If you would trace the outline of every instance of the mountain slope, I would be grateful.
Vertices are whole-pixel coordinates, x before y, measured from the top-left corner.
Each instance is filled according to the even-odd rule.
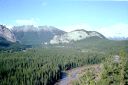
[[[68,33],[62,34],[64,35],[60,35],[54,36],[54,37],[50,42],[50,44],[54,44],[65,43],[69,43],[73,41],[77,41],[81,40],[92,37],[95,37],[103,39],[105,38],[103,35],[95,31],[87,31],[83,29],[79,29],[81,30],[76,30]]]
[[[39,44],[43,43],[48,42],[56,35],[60,35],[65,33],[65,32],[54,27],[50,26],[40,26],[36,27],[32,25],[25,25],[21,26],[14,26],[12,29],[12,30],[15,35],[17,40],[22,43],[25,44],[34,45],[35,44]]]
[[[8,41],[12,42],[16,42],[16,39],[14,35],[9,29],[2,25],[0,25],[0,37],[3,38]]]
[[[3,51],[1,52],[6,51],[10,52],[15,51],[19,51],[25,49],[29,47],[30,47],[32,46],[22,45],[20,43],[16,42],[16,40],[15,36],[12,31],[9,30],[6,26],[0,25],[0,52]]]

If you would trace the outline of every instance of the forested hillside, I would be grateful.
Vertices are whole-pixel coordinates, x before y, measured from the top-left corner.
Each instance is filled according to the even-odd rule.
[[[0,38],[0,52],[6,52],[4,51],[8,52],[21,51],[27,49],[25,48],[30,48],[32,46],[30,45],[24,45],[17,42],[14,43],[14,42],[7,41],[7,40],[1,37]]]
[[[1,60],[0,58],[0,81],[1,85],[10,84],[27,85],[51,85],[61,77],[61,71],[66,70],[80,66],[82,66],[86,64],[90,64],[99,63],[103,60],[105,55],[103,54],[92,52],[86,53],[82,53],[75,51],[77,50],[69,49],[55,49],[57,48],[51,49],[46,48],[42,49],[37,49],[29,50],[26,52],[5,53],[1,53],[0,56]]]
[[[127,62],[128,64],[128,55],[126,50],[121,50],[119,53],[119,55],[110,55],[107,57],[105,59],[101,64],[97,64],[98,66],[89,67],[87,70],[86,68],[84,72],[81,73],[85,73],[79,78],[79,80],[73,82],[73,85],[128,85],[128,69],[127,64],[128,66]]]
[[[85,51],[81,51],[80,49],[73,47],[67,48],[69,47],[64,47],[48,46],[41,48],[36,48],[30,49],[23,51],[10,53],[6,52],[1,52],[0,55],[0,84],[3,85],[17,85],[15,84],[22,85],[53,85],[57,80],[61,78],[61,72],[64,70],[68,70],[73,68],[90,64],[99,64],[103,62],[109,55],[114,55],[118,53],[120,49],[127,47],[127,44],[121,44],[125,41],[122,41],[122,43],[115,43],[115,46],[119,45],[119,47],[115,47],[110,44],[103,46],[109,49],[105,49],[101,47],[97,47],[97,45],[95,44],[96,46],[90,45],[90,48],[84,48]],[[83,48],[84,46],[86,47],[86,43],[85,45],[83,43]],[[83,49],[80,45],[79,46],[82,50]],[[108,43],[104,43],[102,44],[106,44]],[[78,44],[77,43],[77,48],[78,46]],[[97,43],[99,43],[98,41]],[[124,65],[123,63],[122,65]],[[116,51],[113,51],[114,50]],[[111,64],[110,65],[111,67]]]

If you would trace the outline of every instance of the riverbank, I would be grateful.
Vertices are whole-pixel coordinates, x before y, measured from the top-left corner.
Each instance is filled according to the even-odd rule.
[[[96,64],[94,65],[90,65],[79,67],[69,70],[68,70],[62,73],[67,74],[63,76],[65,77],[62,76],[62,79],[58,81],[55,85],[72,85],[73,82],[79,80],[79,79],[82,75],[87,74],[85,73],[89,70],[87,69],[92,69],[96,71],[94,72],[100,72],[101,70],[101,65]],[[97,79],[99,79],[98,77]]]

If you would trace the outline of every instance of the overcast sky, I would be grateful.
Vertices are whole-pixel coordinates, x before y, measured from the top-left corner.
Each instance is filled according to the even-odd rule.
[[[102,33],[103,34],[108,37],[115,36],[121,36],[128,37],[128,1],[126,0],[125,1],[119,0],[108,1],[106,0],[102,1],[90,0],[92,1],[82,0],[0,0],[0,24],[4,24],[9,26],[18,25],[31,25],[29,24],[38,25],[45,25],[58,27],[58,28],[66,31],[70,31],[75,29],[82,28],[88,30],[95,30]]]

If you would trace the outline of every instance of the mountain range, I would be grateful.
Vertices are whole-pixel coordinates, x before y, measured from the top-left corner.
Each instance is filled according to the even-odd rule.
[[[10,42],[14,42],[13,43],[17,41],[18,42],[22,44],[29,45],[47,44],[54,44],[67,43],[74,42],[82,40],[89,38],[95,37],[96,38],[102,39],[106,39],[106,37],[100,33],[95,31],[89,31],[82,29],[75,30],[70,32],[66,32],[55,27],[51,26],[39,26],[27,25],[19,26],[15,26],[10,29],[9,30],[6,26],[0,25],[0,36],[1,40],[5,40]]]
[[[46,42],[48,42],[56,35],[61,35],[65,33],[67,33],[61,30],[56,28],[57,27],[49,26],[40,26],[36,27],[32,25],[24,25],[22,26],[15,26],[11,29],[15,36],[17,40],[18,41],[23,44],[27,44],[31,45],[36,44],[41,44],[42,42],[42,44]]]

